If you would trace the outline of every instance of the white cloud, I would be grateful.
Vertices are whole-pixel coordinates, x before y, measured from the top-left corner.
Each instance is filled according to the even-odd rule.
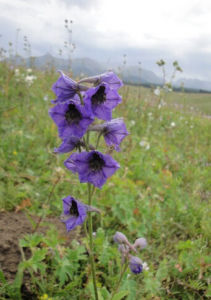
[[[137,48],[144,49],[154,49],[161,53],[169,52],[173,56],[178,59],[185,57],[194,49],[194,52],[210,54],[211,50],[210,28],[211,28],[211,0],[179,0],[175,1],[163,0],[93,0],[20,0],[0,0],[0,15],[1,19],[0,23],[1,27],[0,33],[8,41],[15,37],[15,28],[21,28],[22,35],[26,34],[37,52],[41,49],[52,50],[56,51],[63,46],[64,41],[67,37],[64,27],[64,19],[73,20],[73,38],[76,44],[85,49],[100,48],[111,52],[117,49]],[[80,49],[81,54],[84,49]]]

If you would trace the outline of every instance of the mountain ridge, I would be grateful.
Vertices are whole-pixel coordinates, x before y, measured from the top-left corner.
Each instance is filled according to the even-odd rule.
[[[74,58],[73,60],[69,61],[63,58],[53,57],[50,53],[46,53],[46,54],[42,56],[26,58],[25,60],[25,64],[28,68],[33,66],[39,69],[44,69],[49,68],[49,66],[66,71],[71,70],[75,76],[91,76],[102,73],[107,72],[109,68],[95,60],[88,57],[78,58]],[[122,67],[121,74],[123,81],[133,84],[153,85],[162,86],[163,81],[161,77],[157,76],[154,72],[146,69],[141,69],[137,66],[132,65]],[[173,82],[173,87],[178,89],[183,85],[185,89],[189,89],[199,91],[211,92],[211,81],[207,81],[194,78],[180,78]],[[23,64],[23,59],[19,56],[8,59],[17,65]],[[113,68],[113,71],[120,73],[120,70],[117,68]]]

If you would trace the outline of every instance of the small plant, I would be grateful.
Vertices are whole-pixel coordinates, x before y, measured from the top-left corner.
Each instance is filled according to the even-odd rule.
[[[176,61],[175,61],[172,63],[173,69],[172,73],[168,81],[166,78],[166,71],[165,67],[166,63],[162,58],[161,60],[157,61],[157,65],[162,69],[163,79],[163,89],[167,91],[172,91],[172,84],[177,72],[183,72],[182,68],[180,67],[178,62]]]

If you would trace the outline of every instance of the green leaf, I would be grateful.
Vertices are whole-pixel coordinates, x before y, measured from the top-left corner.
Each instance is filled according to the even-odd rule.
[[[115,295],[113,298],[113,300],[121,300],[122,299],[129,294],[129,291],[125,290],[124,290],[122,291],[121,291],[116,294]]]
[[[2,270],[0,270],[0,281],[5,284],[6,284],[6,280],[4,274]]]
[[[186,240],[188,241],[179,241],[179,242],[176,246],[177,249],[180,250],[190,249],[193,248],[193,242],[190,240]]]
[[[19,242],[19,245],[22,247],[35,247],[42,241],[43,237],[43,236],[44,235],[40,234],[34,233],[36,234],[31,234],[30,236],[30,234],[25,236],[23,240],[22,238]]]
[[[30,260],[33,264],[35,264],[43,260],[44,260],[45,257],[48,251],[47,249],[37,249],[36,251]]]
[[[100,291],[103,298],[103,300],[111,299],[110,298],[110,294],[106,288],[107,287],[103,287],[103,289],[102,287]]]

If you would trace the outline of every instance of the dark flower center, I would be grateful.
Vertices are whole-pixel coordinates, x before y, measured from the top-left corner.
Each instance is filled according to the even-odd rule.
[[[74,104],[69,104],[68,107],[68,109],[65,114],[65,118],[68,123],[68,124],[79,123],[79,122],[82,118],[81,114],[78,110]]]
[[[97,105],[101,104],[106,101],[105,86],[101,85],[103,86],[100,86],[96,93],[92,96],[91,101],[93,105]]]
[[[72,203],[69,211],[70,215],[72,215],[78,217],[79,215],[78,209],[76,201],[72,200]]]
[[[105,161],[98,155],[100,154],[94,153],[93,154],[90,160],[89,161],[89,168],[93,171],[97,171],[101,170],[104,165],[105,165]]]
[[[103,136],[104,135],[107,135],[110,131],[108,127],[109,126],[105,126],[102,131]]]

